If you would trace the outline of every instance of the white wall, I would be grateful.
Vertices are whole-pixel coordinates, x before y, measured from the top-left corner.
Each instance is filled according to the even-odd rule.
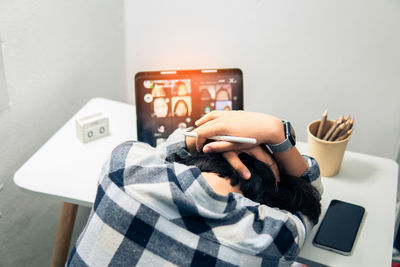
[[[300,139],[306,140],[305,127],[310,120],[318,119],[325,108],[329,108],[332,118],[350,112],[356,119],[356,129],[349,149],[394,158],[400,139],[400,109],[398,105],[400,93],[400,4],[397,0],[355,1],[274,1],[250,0],[244,1],[222,0],[187,1],[169,0],[127,1],[117,0],[55,1],[47,0],[27,1],[0,0],[0,33],[4,48],[4,57],[11,108],[0,113],[0,182],[6,185],[0,193],[0,266],[49,266],[61,203],[19,191],[12,181],[13,174],[45,141],[91,97],[100,96],[133,102],[133,75],[142,70],[240,67],[245,74],[245,109],[272,113],[289,119],[295,124]],[[127,71],[123,78],[125,55]],[[124,14],[125,5],[126,25],[123,20]]]
[[[0,219],[0,266],[49,266],[56,233],[61,204],[60,202],[28,194],[17,189],[12,180],[13,173],[61,126],[84,104],[92,97],[100,96],[118,100],[125,100],[124,75],[124,39],[123,2],[112,0],[60,1],[48,0],[26,1],[0,0],[0,33],[4,48],[4,58],[9,97],[12,104],[10,108],[0,113],[0,182],[6,185],[0,193],[0,211],[3,215]]]
[[[400,2],[396,0],[351,0],[330,1],[326,0],[291,1],[253,0],[243,1],[237,0],[211,1],[150,0],[146,1],[125,1],[127,68],[127,89],[129,101],[134,102],[133,77],[136,72],[146,70],[214,68],[240,67],[244,72],[245,109],[270,113],[292,120],[300,140],[306,141],[306,126],[308,122],[319,119],[323,111],[328,107],[330,118],[337,119],[340,115],[350,113],[355,119],[355,130],[348,149],[395,159],[400,133]]]
[[[8,95],[7,90],[6,84],[4,67],[3,58],[2,48],[1,41],[1,35],[0,38],[0,111],[3,110],[8,107],[9,103]]]

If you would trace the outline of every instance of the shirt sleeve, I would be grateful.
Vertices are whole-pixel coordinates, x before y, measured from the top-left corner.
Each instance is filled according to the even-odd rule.
[[[125,164],[126,166],[135,165],[139,165],[144,166],[157,164],[162,165],[176,161],[171,159],[190,157],[188,156],[192,155],[188,152],[186,145],[185,137],[182,129],[177,129],[169,136],[165,143],[160,144],[156,147],[153,147],[146,143],[134,141],[125,142],[114,149],[112,158],[116,158],[120,161],[122,161],[121,157],[124,153],[125,150],[129,150],[127,157],[126,155]]]
[[[316,160],[313,158],[309,156],[303,155],[303,157],[306,161],[309,167],[305,172],[300,178],[310,183],[311,183],[311,185],[315,187],[320,194],[321,196],[323,193],[323,186],[321,180],[320,173],[320,169],[318,164]]]
[[[323,191],[323,186],[321,181],[319,165],[315,159],[309,156],[303,155],[303,157],[306,161],[309,167],[305,172],[300,178],[310,183],[319,193],[322,197]],[[307,237],[311,231],[315,224],[310,220],[307,216],[300,212],[295,213],[295,214],[301,221],[301,222],[304,227],[304,232],[305,234],[304,239],[300,237],[301,242],[300,243],[301,247],[304,243],[304,241]],[[299,226],[297,222],[298,228]]]
[[[190,155],[186,148],[185,137],[182,133],[182,130],[176,130],[164,143],[154,147],[146,143],[135,141],[129,141],[121,144],[114,149],[108,163],[109,168],[105,168],[103,171],[112,183],[122,189],[123,193],[132,198],[149,207],[166,218],[175,218],[180,216],[174,199],[179,199],[184,196],[184,192],[181,192],[179,175],[182,173],[193,175],[193,172],[185,172],[192,167],[168,161],[167,158],[172,155],[186,156]]]
[[[167,161],[175,161],[178,159],[183,159],[191,156],[190,152],[187,149],[185,135],[184,137],[183,132],[184,130],[178,128],[170,135],[165,143],[161,145],[165,151]]]

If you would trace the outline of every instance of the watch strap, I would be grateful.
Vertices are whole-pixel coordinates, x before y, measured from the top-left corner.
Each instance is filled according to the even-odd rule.
[[[272,152],[275,153],[275,152],[280,153],[278,152],[283,152],[289,149],[293,146],[291,142],[287,137],[284,141],[278,144],[272,145],[267,145],[266,143],[266,147]]]
[[[278,144],[271,145],[265,144],[266,148],[272,153],[278,152],[277,153],[286,151],[295,145],[295,140],[293,135],[292,137],[292,130],[291,125],[288,121],[284,120],[282,120],[282,122],[284,126],[285,137],[286,139],[280,143]]]

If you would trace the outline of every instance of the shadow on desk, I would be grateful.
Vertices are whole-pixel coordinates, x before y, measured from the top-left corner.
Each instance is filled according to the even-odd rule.
[[[347,179],[349,183],[350,182],[355,183],[360,183],[364,182],[374,176],[373,174],[379,171],[376,167],[362,160],[355,158],[348,158],[344,160],[342,164],[341,169],[338,175],[338,178],[343,177],[351,177],[351,179]],[[331,177],[334,178],[336,177]]]
[[[314,262],[300,257],[297,257],[295,261],[300,263],[305,264],[308,266],[313,267],[328,267],[330,266]]]

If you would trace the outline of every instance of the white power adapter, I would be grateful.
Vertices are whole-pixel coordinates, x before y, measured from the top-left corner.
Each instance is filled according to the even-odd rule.
[[[81,140],[84,143],[109,135],[109,119],[101,113],[97,113],[91,115],[76,119],[76,132],[77,138]]]

